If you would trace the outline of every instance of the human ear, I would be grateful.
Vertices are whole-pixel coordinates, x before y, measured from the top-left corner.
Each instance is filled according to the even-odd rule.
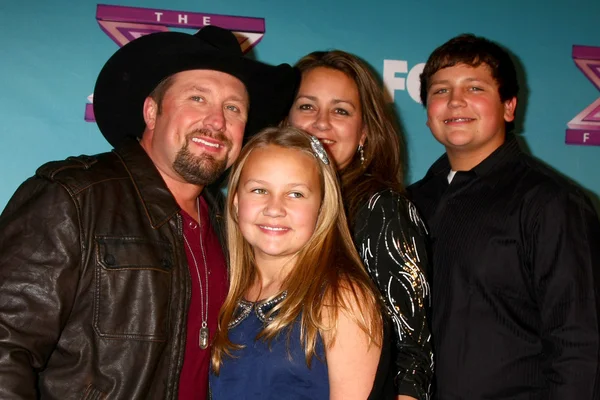
[[[234,214],[237,220],[238,214],[238,197],[237,192],[234,196],[233,200]]]
[[[143,114],[144,120],[148,129],[153,130],[155,126],[156,122],[156,118],[158,109],[158,106],[155,100],[150,97],[147,97],[144,102],[143,107]]]
[[[512,97],[511,99],[505,101],[504,104],[504,120],[507,122],[511,122],[514,120],[515,116],[515,112],[517,104],[517,99],[516,97]]]
[[[361,131],[361,135],[359,143],[359,145],[364,147],[365,142],[367,137],[367,129],[366,125],[363,125],[363,127]]]

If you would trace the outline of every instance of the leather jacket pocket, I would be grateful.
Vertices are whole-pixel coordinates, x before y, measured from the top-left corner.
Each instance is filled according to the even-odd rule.
[[[166,242],[150,241],[144,238],[96,236],[95,240],[96,248],[94,317],[94,329],[99,336],[110,339],[125,339],[155,341],[166,341],[168,334],[173,257],[171,245]]]

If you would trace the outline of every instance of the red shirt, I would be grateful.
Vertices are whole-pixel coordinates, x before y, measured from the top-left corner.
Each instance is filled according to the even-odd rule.
[[[180,377],[179,388],[179,400],[207,400],[208,388],[208,379],[210,363],[210,345],[205,351],[199,347],[199,334],[202,322],[202,307],[205,307],[206,297],[206,279],[204,261],[200,244],[200,233],[202,237],[206,257],[208,276],[208,311],[207,324],[210,332],[209,343],[213,340],[216,334],[218,313],[224,301],[228,288],[226,262],[218,239],[210,223],[207,204],[200,196],[200,209],[201,229],[197,221],[182,210],[181,214],[183,219],[183,233],[193,252],[198,266],[198,272],[189,248],[184,243],[191,279],[191,299],[188,314],[186,347],[184,361]],[[201,300],[198,273],[202,282],[202,291],[204,296]]]

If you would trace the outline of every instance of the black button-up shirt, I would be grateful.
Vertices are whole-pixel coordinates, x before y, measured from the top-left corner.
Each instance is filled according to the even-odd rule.
[[[446,154],[434,163],[424,178],[409,188],[410,194],[429,226],[432,250],[432,329],[436,366],[436,398],[441,399],[600,399],[600,337],[600,225],[595,211],[583,193],[568,181],[520,150],[514,137],[508,137],[504,144],[471,171],[458,171],[449,185],[447,178],[450,168]]]

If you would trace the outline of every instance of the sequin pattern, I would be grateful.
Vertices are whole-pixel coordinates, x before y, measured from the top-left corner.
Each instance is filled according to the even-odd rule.
[[[282,302],[287,296],[287,291],[285,291],[273,298],[255,303],[244,300],[239,301],[232,320],[228,326],[230,330],[240,324],[244,319],[248,317],[253,310],[255,311],[259,319],[264,323],[269,323],[275,318],[275,314],[267,315],[270,310],[278,304]]]
[[[433,371],[433,354],[431,350],[430,333],[426,318],[427,309],[430,304],[430,289],[426,278],[427,264],[428,260],[425,247],[427,230],[414,205],[402,195],[391,190],[385,190],[372,196],[357,214],[354,232],[354,239],[364,264],[380,291],[385,305],[396,332],[396,344],[399,352],[396,364],[398,369],[396,380],[398,393],[407,394],[423,399],[429,399],[430,384]]]

